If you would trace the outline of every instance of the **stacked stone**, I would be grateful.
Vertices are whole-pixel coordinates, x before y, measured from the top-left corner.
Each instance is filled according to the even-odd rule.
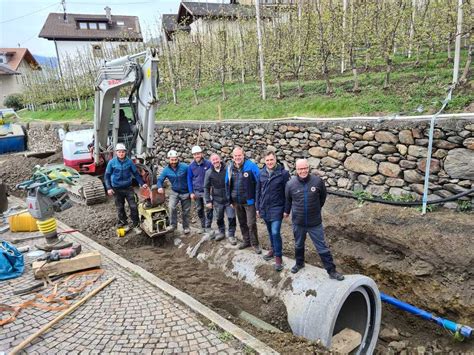
[[[234,146],[243,146],[247,155],[259,163],[263,165],[263,152],[267,150],[275,151],[279,160],[285,163],[289,169],[293,171],[296,158],[307,158],[313,172],[323,177],[331,188],[339,190],[364,190],[376,197],[388,193],[395,197],[409,195],[418,200],[422,195],[427,153],[429,128],[426,121],[404,127],[402,123],[386,125],[380,124],[361,126],[346,121],[344,125],[338,125],[336,120],[330,123],[318,124],[307,122],[282,123],[214,124],[199,125],[188,123],[169,125],[157,129],[156,143],[158,156],[164,163],[166,151],[172,148],[179,150],[184,160],[188,161],[192,159],[190,151],[193,144],[200,144],[209,153],[216,152],[228,159]],[[472,188],[474,179],[474,123],[466,119],[462,124],[439,126],[434,130],[434,141],[430,172],[429,199],[445,198]]]

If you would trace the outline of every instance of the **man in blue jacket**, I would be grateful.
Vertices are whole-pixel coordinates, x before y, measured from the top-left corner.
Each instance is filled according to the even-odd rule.
[[[257,203],[257,215],[264,219],[268,232],[271,245],[271,250],[263,258],[268,261],[275,257],[275,270],[279,272],[283,269],[282,262],[282,241],[280,232],[285,206],[285,188],[286,184],[290,178],[290,174],[282,165],[277,162],[276,156],[273,151],[268,151],[265,155],[265,165],[260,171],[260,188]]]
[[[127,216],[125,210],[125,200],[127,200],[130,210],[132,222],[132,228],[134,228],[136,233],[141,233],[139,226],[139,218],[137,205],[134,192],[132,186],[132,178],[133,176],[141,187],[145,188],[149,188],[144,182],[132,160],[126,156],[126,148],[124,144],[118,143],[115,149],[116,155],[113,159],[108,162],[105,174],[105,183],[108,195],[114,197],[118,215],[118,227],[127,227]]]
[[[244,249],[253,246],[256,253],[261,255],[261,249],[259,244],[256,220],[256,209],[255,205],[259,188],[259,169],[257,165],[251,161],[245,158],[243,149],[237,146],[233,151],[233,161],[227,166],[225,179],[226,185],[226,190],[227,198],[236,212],[243,240],[239,245],[239,249]]]
[[[291,211],[292,216],[294,239],[295,237],[295,254],[296,264],[292,267],[291,272],[296,273],[304,267],[304,258],[306,234],[308,234],[316,248],[323,264],[330,278],[340,281],[344,279],[343,275],[336,271],[336,269],[331,252],[326,244],[322,222],[321,210],[326,200],[326,188],[322,179],[309,173],[309,165],[306,159],[300,159],[296,161],[296,175],[287,183],[285,193],[286,197],[285,212],[284,216],[287,217]]]
[[[213,210],[206,208],[204,200],[204,181],[206,172],[213,167],[209,160],[203,158],[202,149],[198,146],[194,146],[191,151],[194,159],[188,168],[187,180],[191,199],[195,202],[197,214],[201,222],[201,233],[211,233],[211,227],[213,215]]]
[[[167,230],[174,231],[177,227],[177,206],[179,202],[181,203],[182,213],[183,234],[190,234],[190,217],[191,201],[189,192],[187,179],[188,165],[179,161],[178,154],[175,150],[170,150],[167,154],[169,161],[169,165],[164,168],[157,181],[158,193],[164,193],[163,184],[167,178],[171,184],[171,190],[169,198],[170,224]]]

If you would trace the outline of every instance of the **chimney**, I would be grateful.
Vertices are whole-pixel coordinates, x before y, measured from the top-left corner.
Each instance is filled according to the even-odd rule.
[[[107,5],[104,9],[106,12],[106,16],[110,25],[112,23],[111,12],[111,8],[108,6]]]

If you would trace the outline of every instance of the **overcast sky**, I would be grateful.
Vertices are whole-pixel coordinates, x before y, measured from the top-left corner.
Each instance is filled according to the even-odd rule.
[[[49,13],[54,12],[62,12],[61,0],[45,0],[0,0],[0,47],[7,48],[20,46],[28,48],[33,54],[47,56],[55,56],[54,42],[37,37]],[[70,13],[99,14],[105,14],[104,8],[108,5],[111,9],[112,15],[133,15],[139,17],[142,32],[145,37],[163,13],[176,13],[181,0],[111,0],[107,1],[101,0],[66,0],[66,11]],[[214,0],[210,0],[207,2],[221,2]]]

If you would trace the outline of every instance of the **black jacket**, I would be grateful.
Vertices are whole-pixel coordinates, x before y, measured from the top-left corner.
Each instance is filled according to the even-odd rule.
[[[269,173],[265,166],[260,171],[260,190],[258,196],[259,196],[256,207],[263,219],[269,221],[282,220],[285,204],[285,188],[286,184],[290,178],[290,175],[288,171],[284,169],[282,165],[278,164],[271,175]]]
[[[205,203],[214,202],[221,204],[227,204],[228,202],[225,183],[226,169],[225,165],[222,162],[220,171],[218,173],[213,166],[206,171],[204,182],[204,199]]]
[[[285,193],[286,198],[285,213],[289,214],[291,210],[293,224],[306,227],[311,227],[316,226],[322,223],[321,211],[326,199],[326,188],[322,179],[314,175],[309,175],[306,179],[302,179],[296,176],[295,176],[287,183]]]

